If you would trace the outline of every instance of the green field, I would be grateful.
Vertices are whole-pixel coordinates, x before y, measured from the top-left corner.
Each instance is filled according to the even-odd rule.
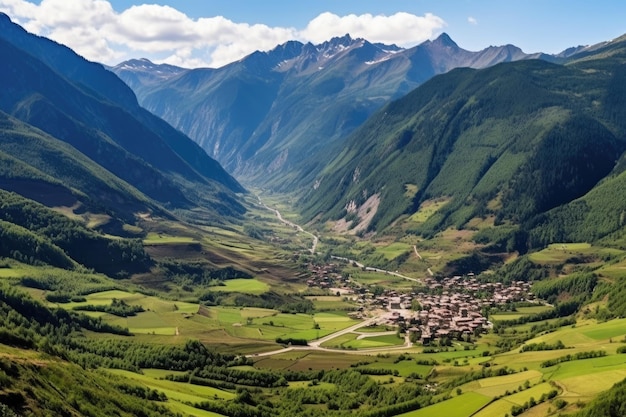
[[[546,311],[552,310],[552,307],[545,305],[536,305],[538,306],[519,307],[514,311],[498,312],[489,316],[490,321],[511,320],[515,320],[525,316],[536,314]]]
[[[426,201],[421,204],[417,212],[413,214],[410,218],[411,221],[421,223],[425,222],[429,218],[440,209],[446,205],[450,200],[448,199],[440,199],[438,200],[432,200]]]
[[[344,296],[332,296],[325,295],[321,296],[306,296],[305,298],[311,301],[314,305],[317,311],[342,310],[352,310],[356,308],[356,303],[349,301],[344,300]]]
[[[405,243],[399,242],[395,242],[383,247],[378,247],[375,252],[382,253],[387,260],[392,260],[403,254],[408,251],[413,251],[412,246]]]
[[[435,416],[458,417],[468,417],[473,415],[478,410],[483,407],[491,401],[491,398],[475,393],[465,393],[449,400],[414,411],[400,415],[400,417],[431,417]]]
[[[405,342],[403,338],[399,338],[394,334],[389,335],[384,335],[360,338],[342,345],[348,348],[359,349],[367,349],[383,347],[398,346],[404,345]]]
[[[143,241],[145,245],[175,244],[180,244],[197,243],[197,240],[192,237],[184,236],[174,236],[165,234],[157,233],[149,233]]]
[[[165,394],[168,398],[167,405],[173,410],[200,417],[220,417],[219,414],[213,413],[198,409],[188,404],[200,403],[210,399],[218,401],[221,400],[231,400],[235,398],[235,394],[231,392],[209,387],[165,380],[164,375],[173,373],[159,370],[144,370],[142,374],[120,370],[107,370],[111,373],[136,382],[150,389],[156,390]]]
[[[257,279],[247,279],[241,278],[239,279],[231,279],[223,281],[223,285],[211,287],[210,288],[211,291],[222,292],[236,292],[259,295],[264,293],[269,290],[269,285]]]
[[[506,396],[493,402],[473,415],[475,417],[503,417],[505,414],[510,415],[512,406],[519,406],[530,400],[531,397],[538,401],[544,393],[545,394],[554,389],[549,383],[543,383],[514,394]]]

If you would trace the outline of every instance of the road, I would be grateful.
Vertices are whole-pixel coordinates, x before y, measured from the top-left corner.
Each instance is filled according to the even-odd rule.
[[[330,258],[344,261],[353,264],[358,267],[367,270],[365,271],[370,271],[384,273],[390,275],[396,276],[404,279],[416,282],[421,282],[421,280],[416,278],[409,277],[392,271],[388,271],[383,269],[371,267],[366,266],[354,260],[349,259],[344,257],[332,256]]]
[[[355,350],[327,348],[320,346],[324,343],[339,336],[356,331],[360,328],[373,324],[382,319],[382,315],[368,319],[349,327],[310,342],[307,346],[290,346],[272,351],[246,355],[246,357],[254,358],[271,356],[292,351],[314,351],[337,352],[348,354],[364,354],[397,351],[403,351],[413,346],[407,335],[405,338],[405,344],[401,346],[385,347]],[[373,336],[377,334],[373,333],[366,336]],[[390,332],[384,332],[385,335]]]
[[[310,342],[307,346],[291,346],[267,352],[245,355],[248,357],[261,357],[270,356],[297,350],[313,350],[333,352],[338,352],[354,354],[362,354],[380,352],[386,352],[398,350],[404,350],[413,346],[407,335],[403,346],[386,347],[367,349],[354,350],[336,349],[325,348],[321,346],[325,342],[345,334],[353,332],[358,329],[367,326],[383,319],[383,315],[378,315],[346,328]],[[316,235],[305,230],[301,226],[283,218],[282,214],[276,209],[270,207],[265,204],[257,194],[258,201],[261,206],[275,214],[279,221],[296,230],[312,237],[313,241],[310,253],[315,254],[319,239]],[[331,256],[331,258],[340,260],[351,263],[368,271],[380,272],[416,282],[422,282],[419,279],[408,277],[398,273],[377,268],[368,267],[354,260],[342,257],[335,256]]]
[[[274,212],[277,217],[279,221],[296,230],[299,232],[309,235],[313,239],[312,247],[308,250],[313,254],[315,254],[319,239],[316,235],[303,229],[301,226],[283,218],[281,213],[276,209],[270,207],[265,204],[257,194],[258,201],[261,206],[270,211]]]

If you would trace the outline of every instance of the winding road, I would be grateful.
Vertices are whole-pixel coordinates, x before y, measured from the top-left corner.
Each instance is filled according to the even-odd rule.
[[[370,318],[346,328],[312,341],[306,346],[291,346],[267,352],[245,355],[248,357],[259,357],[270,356],[296,350],[313,350],[333,352],[338,352],[354,354],[362,354],[403,350],[412,347],[412,345],[407,334],[404,345],[400,346],[353,350],[327,348],[320,346],[325,342],[345,334],[353,332],[358,329],[375,323],[383,319],[383,315],[381,314],[375,317]],[[279,221],[296,230],[312,237],[313,241],[312,246],[309,250],[312,254],[315,254],[319,239],[316,235],[303,229],[301,226],[283,218],[282,214],[277,209],[267,206],[257,194],[259,204],[266,209],[274,213]],[[343,257],[331,256],[331,258],[344,261],[352,264],[367,271],[383,273],[399,277],[408,280],[416,282],[421,282],[421,280],[403,275],[398,273],[377,268],[365,266],[357,261]]]
[[[309,235],[313,240],[312,247],[308,250],[313,254],[315,254],[319,239],[316,235],[303,229],[301,226],[283,218],[281,213],[276,209],[270,207],[265,204],[257,194],[258,201],[261,206],[270,211],[274,212],[277,217],[279,221],[295,229],[299,232]]]

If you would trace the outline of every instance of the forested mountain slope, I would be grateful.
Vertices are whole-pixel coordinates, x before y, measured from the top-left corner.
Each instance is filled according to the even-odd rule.
[[[442,207],[426,221],[413,224],[413,231],[429,235],[449,226],[464,227],[473,217],[495,215],[497,223],[529,224],[539,214],[557,210],[548,217],[558,219],[558,208],[586,194],[611,173],[625,149],[623,83],[625,48],[623,39],[618,39],[564,66],[537,60],[502,64],[483,70],[459,69],[434,78],[404,97],[381,109],[339,147],[329,149],[326,164],[311,160],[301,171],[310,173],[295,180],[295,184],[305,190],[299,200],[306,218],[336,219],[348,218],[356,224],[361,221],[356,214],[368,199],[380,199],[376,212],[368,226],[369,230],[382,230],[404,214],[411,215],[428,201],[439,200]],[[618,186],[620,163],[615,170],[615,178],[601,183],[601,187]],[[617,193],[598,187],[598,192],[609,198]],[[622,208],[624,199],[615,198],[614,203]],[[595,238],[616,228],[596,232]]]
[[[98,64],[88,62],[67,48],[46,39],[29,34],[2,15],[0,19],[0,51],[5,59],[0,71],[4,93],[0,98],[0,110],[17,118],[70,145],[102,168],[101,173],[107,172],[122,180],[108,183],[125,183],[126,192],[134,187],[136,195],[115,199],[109,194],[95,194],[88,196],[104,206],[115,207],[115,211],[125,211],[126,199],[129,206],[145,205],[148,199],[170,208],[190,208],[199,204],[214,215],[217,222],[221,216],[239,216],[244,210],[234,193],[243,191],[242,187],[199,147],[188,138],[138,105],[132,91],[115,76]],[[57,156],[61,158],[67,149],[58,148]],[[14,137],[13,133],[4,133],[8,137]],[[41,169],[41,160],[35,168]],[[49,162],[49,166],[62,164]]]

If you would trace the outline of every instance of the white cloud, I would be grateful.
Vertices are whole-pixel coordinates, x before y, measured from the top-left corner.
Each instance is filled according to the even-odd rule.
[[[67,45],[88,59],[114,65],[124,59],[146,57],[158,62],[164,62],[187,67],[209,66],[218,67],[239,59],[257,50],[268,50],[291,39],[320,43],[334,36],[342,36],[348,32],[354,37],[362,37],[373,42],[394,43],[403,46],[413,45],[435,36],[446,24],[442,19],[430,13],[420,16],[402,12],[389,16],[368,14],[340,16],[327,12],[315,17],[302,31],[289,27],[272,27],[262,24],[237,23],[221,16],[193,19],[173,7],[150,4],[136,5],[120,12],[115,11],[107,0],[43,0],[38,4],[24,0],[0,0],[0,9],[28,30]]]
[[[334,36],[342,36],[348,33],[353,37],[364,38],[372,42],[393,43],[403,46],[415,45],[432,37],[445,26],[445,22],[439,17],[427,12],[423,17],[403,12],[399,12],[391,16],[366,14],[360,15],[353,14],[341,17],[326,11],[313,19],[301,33],[304,38],[315,43],[320,43]]]
[[[471,16],[469,16],[467,20],[468,22],[469,23],[473,25],[477,25],[478,23],[477,19]]]

